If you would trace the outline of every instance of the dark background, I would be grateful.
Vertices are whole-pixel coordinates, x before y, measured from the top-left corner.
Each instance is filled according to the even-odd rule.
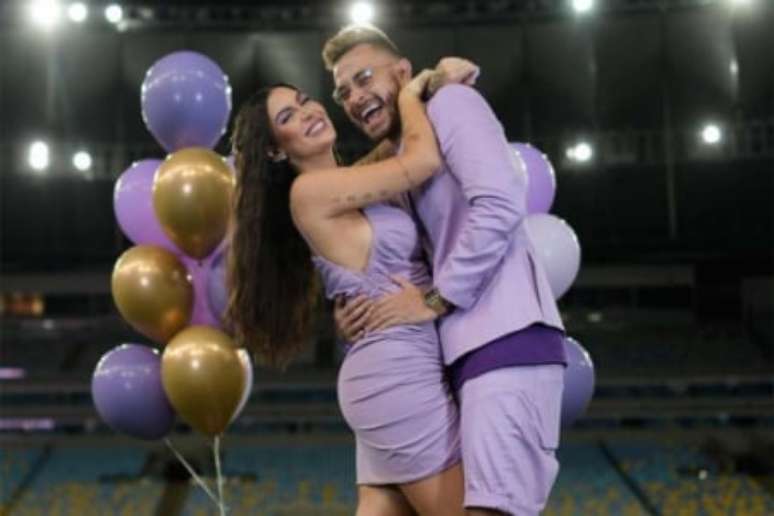
[[[591,352],[597,380],[594,398],[584,418],[562,433],[561,472],[546,515],[770,514],[774,509],[774,48],[774,0],[718,0],[597,0],[594,11],[577,16],[565,0],[376,1],[377,23],[389,33],[418,69],[432,65],[443,55],[462,55],[481,65],[480,88],[500,118],[510,140],[531,142],[545,152],[555,166],[558,188],[552,212],[567,221],[579,236],[583,260],[576,283],[558,303],[569,334]],[[121,320],[110,295],[110,270],[129,245],[114,220],[112,195],[115,179],[135,160],[165,155],[142,124],[139,87],[150,64],[171,51],[189,49],[206,53],[222,67],[232,84],[234,111],[255,89],[276,81],[292,82],[325,102],[340,134],[339,151],[349,160],[367,151],[368,143],[353,130],[330,99],[331,81],[320,60],[322,42],[348,21],[345,1],[124,1],[125,21],[115,28],[101,19],[102,4],[91,4],[91,20],[78,26],[65,22],[50,34],[31,28],[24,18],[24,1],[0,1],[0,480],[9,479],[0,494],[0,514],[48,513],[56,503],[62,514],[83,514],[85,505],[103,514],[199,515],[207,503],[161,442],[145,443],[119,438],[96,414],[90,394],[90,378],[101,355],[123,342],[150,343]],[[256,367],[255,386],[242,416],[229,427],[224,458],[228,496],[240,514],[350,515],[355,502],[352,438],[336,406],[336,375],[340,354],[325,306],[315,340],[284,375]],[[203,474],[214,475],[210,453],[199,436],[179,420],[172,435]],[[52,164],[46,172],[32,171],[27,162],[28,145],[38,138],[50,143]],[[580,140],[591,143],[595,155],[587,164],[569,161],[565,151]],[[72,169],[71,154],[82,147],[92,154],[95,164],[87,174]],[[710,122],[723,130],[720,144],[704,145],[699,132]],[[228,154],[227,137],[215,149]]]
[[[547,2],[414,2],[414,15],[401,16],[403,3],[381,2],[382,24],[417,68],[431,66],[442,55],[461,55],[479,63],[483,71],[479,85],[503,123],[510,140],[533,142],[547,152],[557,170],[558,192],[553,212],[573,225],[583,246],[585,263],[737,261],[747,267],[767,267],[773,244],[772,210],[774,139],[774,3],[768,1],[737,12],[722,2],[665,2],[662,10],[657,2],[610,2],[605,10],[580,17]],[[287,3],[284,18],[266,1],[249,8],[205,8],[201,24],[187,21],[198,8],[156,7],[154,21],[143,24],[130,18],[122,32],[94,21],[84,27],[71,26],[47,35],[7,20],[0,35],[0,73],[2,232],[2,264],[4,271],[61,270],[111,264],[125,243],[117,233],[111,210],[113,181],[134,158],[164,156],[140,120],[139,90],[145,72],[154,61],[169,52],[184,48],[203,52],[219,63],[231,80],[235,110],[255,88],[277,81],[292,82],[324,101],[335,118],[345,156],[354,156],[366,146],[330,100],[331,81],[319,58],[321,43],[338,28],[336,6],[329,2]],[[26,166],[26,148],[35,137],[51,141],[52,167],[40,178]],[[75,147],[87,147],[96,159],[91,180],[73,172],[68,156]],[[573,167],[564,156],[565,149],[582,138],[594,144],[593,162]],[[700,143],[699,130],[710,121],[724,130],[722,144],[711,148]],[[227,152],[225,137],[218,150]]]

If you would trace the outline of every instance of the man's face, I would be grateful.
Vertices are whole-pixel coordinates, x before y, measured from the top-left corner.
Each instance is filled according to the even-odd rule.
[[[400,133],[400,119],[397,106],[398,96],[402,83],[411,76],[410,65],[407,60],[401,59],[382,49],[368,44],[362,44],[354,47],[340,58],[333,69],[334,87],[334,96],[345,111],[349,119],[373,141],[379,141],[387,137],[396,138]]]

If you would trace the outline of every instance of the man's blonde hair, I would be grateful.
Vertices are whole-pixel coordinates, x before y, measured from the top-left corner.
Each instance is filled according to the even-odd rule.
[[[332,70],[341,57],[355,47],[361,44],[368,44],[387,51],[397,57],[402,57],[395,43],[382,31],[374,26],[373,25],[351,25],[343,28],[335,35],[328,39],[323,48],[322,57],[327,70]]]

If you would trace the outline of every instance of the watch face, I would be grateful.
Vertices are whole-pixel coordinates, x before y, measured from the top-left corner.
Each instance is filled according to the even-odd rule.
[[[425,303],[429,308],[438,313],[443,312],[445,308],[443,300],[437,292],[429,292],[425,299]]]

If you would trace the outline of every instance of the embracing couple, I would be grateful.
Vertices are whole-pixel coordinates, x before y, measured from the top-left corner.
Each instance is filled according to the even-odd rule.
[[[564,363],[563,328],[547,279],[525,230],[527,176],[486,100],[470,86],[478,70],[464,59],[444,58],[435,70],[413,74],[411,63],[384,33],[368,25],[344,28],[324,45],[323,58],[335,81],[334,97],[352,122],[377,144],[373,152],[351,167],[340,166],[335,153],[336,132],[323,106],[292,85],[278,84],[257,92],[241,109],[232,135],[238,178],[229,273],[231,293],[228,315],[238,342],[250,348],[262,363],[284,367],[311,338],[320,276],[328,298],[336,300],[337,329],[350,341],[338,377],[339,406],[356,437],[358,516],[497,514],[534,515],[543,509],[559,469],[554,450],[558,447]]]

